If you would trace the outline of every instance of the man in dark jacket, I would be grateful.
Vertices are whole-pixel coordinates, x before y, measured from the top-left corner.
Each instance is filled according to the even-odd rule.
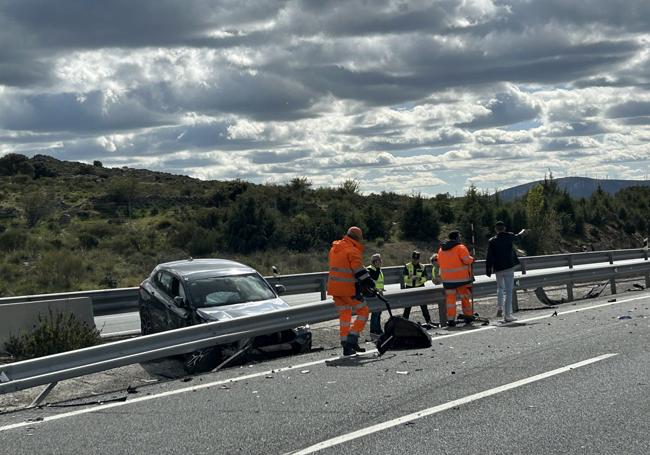
[[[514,279],[514,269],[519,263],[513,244],[514,241],[518,241],[527,231],[523,229],[517,234],[510,232],[506,232],[506,226],[504,222],[498,221],[495,225],[495,229],[496,235],[489,240],[486,262],[486,274],[489,278],[494,270],[496,274],[497,288],[497,318],[503,314],[505,322],[512,322],[516,320],[512,314],[512,302]]]
[[[366,268],[368,273],[375,283],[375,290],[382,295],[384,291],[384,275],[381,269],[382,263],[382,259],[380,253],[376,253],[371,256],[371,264]],[[376,312],[372,312],[370,318],[370,333],[371,337],[377,337],[381,336],[383,332],[381,326],[381,311]],[[375,296],[373,294],[368,297]]]

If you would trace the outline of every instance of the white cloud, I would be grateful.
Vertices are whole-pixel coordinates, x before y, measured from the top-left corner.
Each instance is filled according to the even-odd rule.
[[[348,178],[360,179],[363,191],[414,191],[405,181],[415,180],[424,194],[461,191],[470,182],[484,188],[505,187],[540,177],[550,169],[560,175],[597,169],[613,177],[636,176],[648,165],[650,134],[650,7],[646,0],[629,1],[624,9],[609,1],[569,2],[562,0],[535,2],[481,0],[448,2],[378,0],[374,2],[190,0],[182,4],[166,0],[144,0],[131,4],[106,0],[99,5],[73,1],[7,0],[0,9],[0,127],[0,153],[49,153],[61,158],[154,168],[204,178],[247,178],[261,183],[308,175],[316,185],[335,185]],[[65,10],[66,15],[54,14],[53,8]]]

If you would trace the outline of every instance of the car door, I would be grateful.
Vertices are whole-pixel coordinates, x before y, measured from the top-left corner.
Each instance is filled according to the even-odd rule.
[[[179,278],[175,276],[172,276],[170,287],[171,304],[167,306],[167,311],[169,324],[169,328],[173,329],[185,327],[189,324],[189,315],[190,311],[188,307],[188,300],[186,296],[185,290]],[[184,303],[180,306],[174,301],[175,297],[181,297]]]
[[[169,329],[168,313],[167,309],[171,287],[171,275],[164,271],[158,271],[153,278],[154,291],[152,293],[152,298],[149,306],[151,321],[151,327],[153,332],[161,332]]]

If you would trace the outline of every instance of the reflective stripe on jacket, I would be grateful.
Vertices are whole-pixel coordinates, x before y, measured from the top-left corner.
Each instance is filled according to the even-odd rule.
[[[354,296],[358,293],[356,283],[370,277],[362,261],[363,245],[346,235],[343,239],[333,242],[329,254],[329,271],[327,293],[333,296]]]
[[[371,278],[375,281],[375,288],[380,291],[384,291],[384,276],[383,272],[380,267],[379,269],[370,264],[367,268]]]
[[[412,262],[408,262],[410,263],[405,264],[404,273],[404,283],[405,287],[420,287],[424,286],[427,279],[425,272],[424,266],[420,263],[416,269]]]
[[[453,288],[468,284],[472,282],[471,264],[475,261],[464,244],[458,244],[450,249],[443,250],[441,247],[438,252],[438,263],[440,267],[440,275],[444,287]]]

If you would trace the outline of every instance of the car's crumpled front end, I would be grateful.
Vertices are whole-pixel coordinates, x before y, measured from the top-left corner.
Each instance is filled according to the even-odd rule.
[[[312,334],[309,325],[305,325],[294,328],[256,337],[252,340],[252,347],[266,352],[271,351],[286,350],[290,350],[294,353],[302,353],[311,351],[312,341]],[[227,305],[212,307],[196,308],[196,315],[205,322],[234,319],[240,317],[256,315],[289,308],[289,305],[280,298],[256,302],[249,302],[242,304]],[[241,342],[235,345],[240,346]]]

